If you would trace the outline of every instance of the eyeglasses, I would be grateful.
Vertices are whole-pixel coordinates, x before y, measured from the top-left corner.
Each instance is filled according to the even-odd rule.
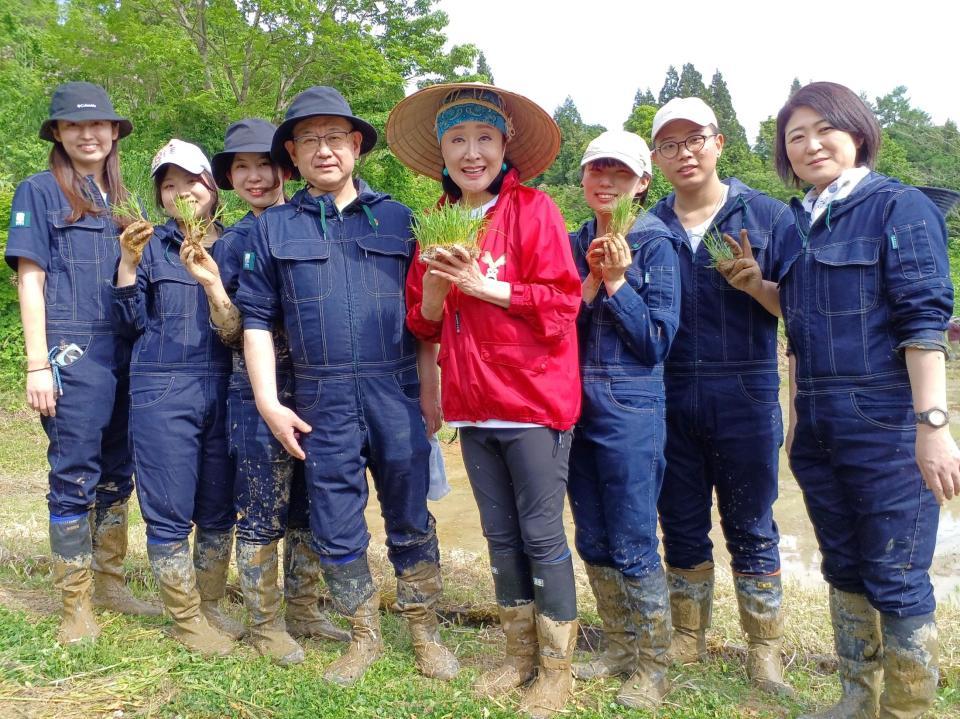
[[[342,149],[347,146],[348,136],[352,133],[345,131],[335,131],[323,135],[307,134],[292,138],[294,142],[301,150],[309,152],[315,152],[319,149],[321,142],[325,142],[326,146],[332,151],[336,151]]]
[[[672,159],[677,156],[681,146],[685,147],[692,153],[697,153],[703,148],[707,139],[717,135],[706,135],[698,134],[687,137],[685,140],[679,142],[669,141],[662,143],[655,148],[655,151],[665,159]]]

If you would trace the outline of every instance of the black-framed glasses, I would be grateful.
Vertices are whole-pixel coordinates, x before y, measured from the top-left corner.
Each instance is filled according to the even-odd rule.
[[[680,147],[683,146],[692,153],[697,153],[703,148],[707,139],[712,137],[716,137],[716,134],[707,135],[697,134],[688,137],[681,142],[671,141],[664,142],[655,147],[656,152],[666,159],[673,159],[679,152]]]
[[[306,134],[292,138],[297,147],[308,152],[314,152],[319,149],[321,142],[324,142],[329,149],[333,151],[340,150],[347,146],[348,142],[348,138],[351,132],[345,131],[334,131],[324,135]]]

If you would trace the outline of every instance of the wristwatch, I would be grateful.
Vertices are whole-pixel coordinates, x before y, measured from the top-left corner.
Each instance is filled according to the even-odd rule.
[[[915,420],[917,424],[925,424],[934,428],[941,428],[949,423],[949,415],[946,410],[938,407],[934,407],[926,411],[915,413]]]

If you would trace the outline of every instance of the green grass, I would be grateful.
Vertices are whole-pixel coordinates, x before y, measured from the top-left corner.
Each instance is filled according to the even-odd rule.
[[[471,209],[459,203],[454,203],[428,209],[414,217],[412,229],[422,254],[433,247],[446,247],[458,245],[468,250],[475,249],[478,243],[478,238],[485,224],[485,217],[471,217]]]
[[[444,551],[444,615],[461,620],[442,626],[443,639],[461,659],[462,674],[449,684],[422,678],[415,672],[410,641],[402,620],[391,612],[381,614],[387,651],[356,687],[341,690],[322,681],[322,669],[342,652],[342,645],[306,641],[307,662],[287,670],[272,665],[242,643],[231,657],[209,661],[192,655],[166,636],[169,621],[98,613],[103,633],[96,645],[65,649],[56,644],[58,600],[49,576],[44,445],[38,422],[27,411],[0,412],[0,591],[0,717],[145,717],[199,719],[230,717],[272,718],[505,719],[516,716],[517,692],[497,702],[476,700],[470,693],[471,681],[502,653],[502,633],[480,622],[493,614],[492,589],[486,560],[467,560],[455,551]],[[718,572],[713,629],[709,633],[710,659],[702,665],[671,669],[674,689],[658,713],[625,710],[614,703],[618,681],[578,682],[574,702],[561,719],[663,718],[668,719],[786,719],[836,699],[840,690],[831,666],[832,643],[824,591],[786,582],[788,680],[799,692],[795,701],[772,698],[751,690],[743,672],[743,645],[731,583],[722,570]],[[944,603],[940,608],[942,682],[934,717],[960,717],[960,608]],[[142,520],[133,506],[126,570],[134,593],[145,598],[157,595],[146,561]],[[388,606],[395,586],[383,547],[371,546],[372,569]],[[597,623],[594,603],[584,577],[577,575],[582,621]],[[244,613],[234,592],[226,605],[233,617]],[[596,642],[596,632],[590,629],[580,643]]]

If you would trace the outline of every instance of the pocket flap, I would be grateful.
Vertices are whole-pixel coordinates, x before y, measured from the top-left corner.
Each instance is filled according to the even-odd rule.
[[[857,265],[872,265],[878,262],[881,243],[881,238],[857,238],[846,242],[827,245],[814,251],[815,259],[820,263],[834,266]]]
[[[487,362],[522,369],[535,374],[543,373],[547,368],[548,355],[544,351],[543,346],[512,343],[480,342],[481,360]]]
[[[273,257],[283,260],[328,260],[330,253],[330,242],[316,238],[285,238],[280,242],[271,246],[270,250]]]
[[[85,214],[75,221],[70,221],[68,216],[72,213],[72,209],[64,209],[58,211],[53,214],[53,223],[56,228],[61,229],[72,227],[81,228],[87,230],[94,230],[99,231],[104,229],[104,222],[103,218],[95,215]]]
[[[409,256],[411,253],[411,246],[412,240],[390,235],[370,235],[357,238],[358,246],[365,251],[382,255],[401,256]]]
[[[161,261],[148,266],[147,271],[148,276],[151,282],[166,281],[171,281],[191,285],[196,285],[199,283],[180,265],[176,265]]]

